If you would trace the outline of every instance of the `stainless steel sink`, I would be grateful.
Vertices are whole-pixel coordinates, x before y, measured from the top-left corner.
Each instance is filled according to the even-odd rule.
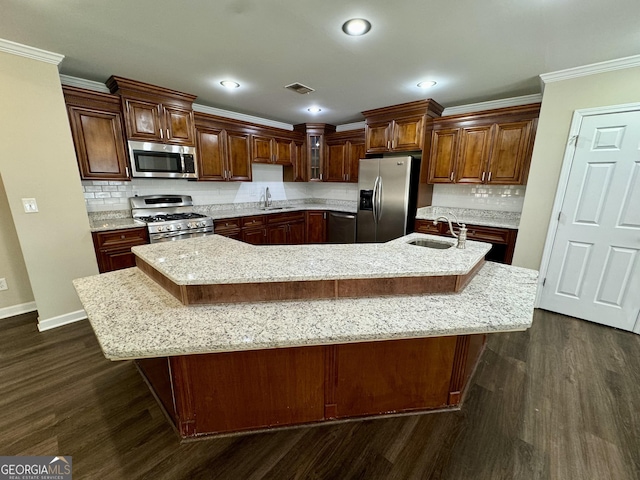
[[[451,243],[435,241],[426,239],[416,239],[408,242],[408,244],[417,246],[430,248],[437,249],[447,249],[453,246]]]

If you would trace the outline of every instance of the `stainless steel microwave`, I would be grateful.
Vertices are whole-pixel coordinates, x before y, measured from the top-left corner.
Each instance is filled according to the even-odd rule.
[[[162,144],[151,142],[129,141],[128,144],[133,177],[160,178],[172,178],[197,179],[197,167],[195,155],[195,147]]]

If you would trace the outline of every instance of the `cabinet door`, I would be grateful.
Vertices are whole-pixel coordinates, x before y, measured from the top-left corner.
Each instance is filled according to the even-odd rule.
[[[306,150],[306,146],[304,142],[300,142],[296,141],[293,146],[294,150],[294,156],[293,169],[292,180],[298,182],[305,182],[307,173]]]
[[[251,229],[242,229],[242,241],[249,244],[258,245],[267,244],[267,228],[259,228],[257,229],[253,228]]]
[[[292,153],[293,147],[293,143],[291,140],[283,139],[274,139],[275,147],[275,163],[281,165],[288,166],[292,165],[293,154]]]
[[[226,179],[225,162],[224,139],[224,130],[208,128],[204,129],[199,128],[196,133],[197,143],[197,159],[199,166],[199,180],[222,181]]]
[[[488,175],[487,168],[490,151],[492,125],[483,126],[466,128],[461,130],[461,135],[458,164],[455,177],[456,183],[484,183]]]
[[[392,131],[392,121],[383,122],[367,124],[365,129],[366,145],[366,153],[381,153],[389,151]]]
[[[323,211],[308,211],[306,214],[306,244],[322,243],[326,243],[327,239],[327,219],[326,221],[327,212]]]
[[[293,245],[298,245],[305,244],[306,236],[306,232],[305,221],[303,220],[301,221],[295,222],[288,224],[288,234],[287,243]]]
[[[268,244],[275,245],[283,245],[287,244],[288,224],[283,224],[281,225],[269,226],[267,232],[268,240]]]
[[[396,120],[395,119],[393,127],[393,135],[391,147],[392,151],[404,151],[421,150],[423,145],[423,138],[424,132],[423,128],[424,122],[424,116],[420,115]]]
[[[128,138],[134,140],[146,140],[160,142],[164,140],[164,134],[161,123],[160,110],[160,105],[156,103],[126,98],[124,100]]]
[[[489,162],[487,183],[496,184],[504,184],[511,185],[524,183],[524,171],[530,155],[530,139],[532,128],[533,120],[507,123],[501,123],[496,125],[495,139],[493,148]]]
[[[254,135],[252,135],[252,161],[255,163],[274,163],[274,155],[272,145],[272,138]]]
[[[115,112],[105,112],[73,106],[69,106],[68,111],[77,158],[82,178],[92,180],[128,180],[127,160],[121,115]]]
[[[228,172],[227,179],[235,181],[251,181],[251,162],[250,135],[242,132],[226,131],[227,148],[226,150],[228,165]]]
[[[429,234],[434,235],[440,235],[440,225],[444,225],[441,223],[434,225],[433,221],[420,219],[415,220],[415,231],[419,233]]]
[[[453,183],[460,132],[460,128],[453,128],[451,129],[441,129],[433,131],[429,161],[429,170],[428,183]]]
[[[345,141],[336,141],[334,142],[327,142],[326,147],[326,156],[324,168],[324,181],[331,182],[346,182],[345,162],[347,161],[347,146]]]
[[[348,182],[354,183],[358,183],[359,162],[361,158],[365,158],[366,150],[364,141],[349,141],[347,144],[347,157],[345,167]]]
[[[165,143],[183,145],[195,145],[195,140],[193,135],[194,127],[193,113],[191,110],[173,106],[163,105],[164,112],[165,134]]]

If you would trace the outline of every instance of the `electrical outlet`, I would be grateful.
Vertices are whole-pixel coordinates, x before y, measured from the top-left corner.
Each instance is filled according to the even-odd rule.
[[[0,278],[0,291],[7,290],[8,288],[8,286],[5,278]]]

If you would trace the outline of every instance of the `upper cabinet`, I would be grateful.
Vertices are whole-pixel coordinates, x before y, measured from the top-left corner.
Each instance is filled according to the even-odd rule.
[[[194,146],[196,142],[192,104],[196,96],[167,89],[120,77],[113,76],[108,79],[106,84],[112,93],[117,93],[121,96],[127,134],[127,138],[131,140],[150,141],[169,144]]]
[[[304,181],[313,182],[324,181],[325,171],[325,138],[327,135],[335,132],[335,126],[327,124],[306,123],[308,124],[299,124],[294,126],[294,131],[305,135],[306,151],[304,157],[305,163],[302,167],[304,174]]]
[[[120,103],[120,98],[116,95],[111,95],[63,85],[63,91],[81,177],[86,180],[130,180],[127,164],[127,157]]]
[[[494,184],[516,185],[526,183],[540,107],[539,103],[529,105],[492,110],[440,118],[434,121],[429,159],[429,183]]]
[[[444,108],[433,100],[428,99],[362,112],[366,120],[365,130],[366,144],[366,153],[408,152],[422,150],[425,144],[426,126],[428,119],[439,117]]]
[[[365,134],[364,130],[358,130],[356,131],[347,131],[336,133],[331,133],[326,136],[326,143],[324,169],[324,181],[331,182],[345,182],[358,183],[359,160],[365,157]]]
[[[293,166],[294,148],[293,140],[289,139],[263,135],[252,135],[252,161],[256,163],[279,164],[277,165]]]
[[[197,157],[199,176],[199,180],[216,181],[251,181],[251,134],[239,126],[224,123],[222,119],[204,114],[196,114]]]

